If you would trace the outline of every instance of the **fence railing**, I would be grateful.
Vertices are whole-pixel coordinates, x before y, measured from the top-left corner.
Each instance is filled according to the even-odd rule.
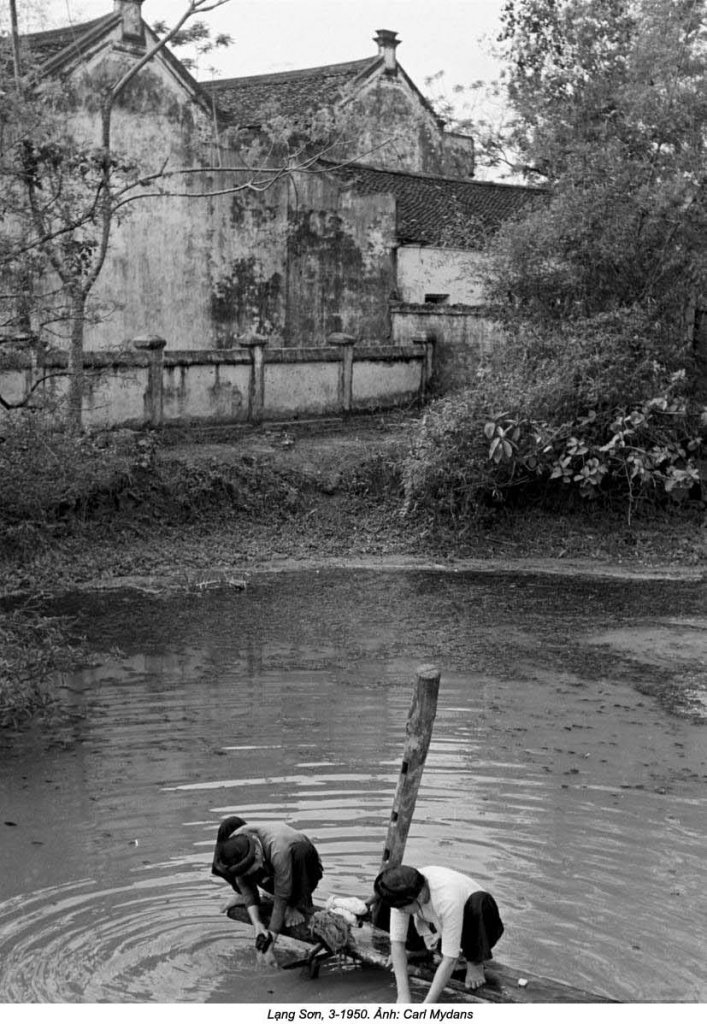
[[[255,335],[243,341],[239,347],[223,350],[170,350],[165,339],[151,334],[134,339],[131,346],[112,352],[85,352],[83,424],[90,428],[161,426],[192,423],[249,423],[393,407],[425,397],[434,366],[434,343],[432,339],[392,345],[373,345],[344,334],[332,334],[327,346],[315,348],[289,348],[277,346],[276,340]],[[5,350],[0,356],[0,394],[9,401],[18,402],[31,391],[31,404],[60,405],[68,387],[68,358],[65,352],[38,353]]]

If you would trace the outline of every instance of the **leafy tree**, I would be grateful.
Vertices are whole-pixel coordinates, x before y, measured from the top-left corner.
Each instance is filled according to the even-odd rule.
[[[694,372],[702,357],[707,367],[707,318],[700,310],[707,287],[707,36],[704,0],[507,0],[501,38],[508,65],[506,84],[512,115],[493,152],[515,152],[515,170],[547,188],[546,200],[521,220],[506,224],[490,244],[489,293],[507,324],[509,344],[466,390],[434,407],[426,418],[406,465],[407,506],[445,515],[459,527],[487,504],[537,501],[547,509],[589,498],[623,506],[630,522],[636,511],[696,495],[707,415],[699,406],[707,396],[707,380]]]
[[[199,20],[174,33],[170,29],[164,20],[153,22],[152,29],[160,37],[170,34],[170,47],[174,49],[191,48],[195,56],[180,56],[181,63],[190,70],[194,70],[198,65],[200,58],[216,49],[230,47],[234,41],[230,35],[222,33],[214,35],[206,22]]]
[[[516,115],[508,139],[518,154],[518,165],[534,180],[549,184],[552,192],[547,208],[503,232],[497,250],[496,296],[513,294],[521,314],[556,320],[638,305],[684,338],[686,310],[704,284],[707,267],[707,152],[707,37],[703,0],[507,0],[502,37],[509,63],[508,96]]]

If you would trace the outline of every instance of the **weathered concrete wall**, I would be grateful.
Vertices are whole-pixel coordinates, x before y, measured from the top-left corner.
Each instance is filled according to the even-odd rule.
[[[473,178],[475,170],[475,148],[474,139],[470,136],[459,133],[445,132],[443,140],[443,153],[441,165],[441,174],[450,177]]]
[[[297,351],[303,361],[266,362],[264,370],[265,378],[265,409],[267,414],[275,418],[283,418],[307,415],[320,415],[340,411],[339,379],[340,373],[339,352],[332,352],[328,360],[322,360],[323,349]]]
[[[324,344],[329,333],[342,331],[361,339],[383,340],[388,336],[387,301],[395,286],[394,249],[396,239],[394,199],[388,196],[361,197],[342,191],[339,183],[320,176],[302,176],[297,180],[296,195],[290,206],[286,255],[287,267],[287,319],[284,332],[286,344],[301,345],[306,338],[309,344]]]
[[[164,352],[159,348],[148,351],[91,352],[85,355],[86,385],[83,422],[89,429],[170,424],[247,422],[255,418],[256,362],[248,349]],[[359,353],[354,352],[350,394],[346,395],[345,346],[310,347],[306,349],[264,349],[261,418],[273,420],[337,413],[351,409],[386,408],[410,401],[424,392],[428,379],[426,346],[414,345],[363,347]],[[0,365],[0,394],[19,401],[39,377],[48,376],[47,382],[37,389],[32,400],[60,410],[68,389],[67,354],[58,352],[45,356],[38,366],[27,354],[18,354]]]
[[[482,272],[484,261],[483,255],[466,250],[404,245],[397,250],[397,282],[398,294],[402,303],[425,304],[425,296],[429,294],[448,295],[448,305],[462,304],[480,307],[483,303],[483,289]]]
[[[147,408],[145,399],[148,377],[147,366],[125,365],[116,364],[102,368],[94,368],[86,374],[86,385],[84,397],[84,425],[89,429],[109,428],[116,424],[145,422]]]
[[[361,197],[342,193],[339,184],[319,176],[296,174],[291,181],[282,179],[265,192],[237,191],[247,177],[240,172],[217,171],[180,180],[180,186],[195,196],[151,198],[135,203],[113,233],[108,258],[90,299],[86,338],[86,349],[114,349],[138,334],[156,333],[170,338],[170,348],[190,350],[200,345],[227,350],[252,333],[281,337],[287,346],[322,345],[332,331],[345,331],[363,339],[384,340],[388,335],[387,300],[394,288],[395,203],[389,196]],[[206,198],[196,194],[201,191],[230,193]],[[152,134],[147,131],[142,142],[149,147]]]
[[[395,358],[390,354],[390,350],[372,350],[371,356],[362,350],[354,361],[353,372],[353,401],[356,408],[383,407],[392,407],[412,400],[419,394],[421,383],[420,377],[421,371],[419,355],[413,352],[418,346],[407,346],[398,350],[399,354]]]
[[[146,400],[149,372],[149,360],[140,353],[113,352],[95,352],[87,354],[85,361],[83,423],[89,429],[101,429],[125,423],[146,423],[148,407]],[[0,392],[7,401],[18,401],[27,395],[35,382],[45,379],[32,393],[31,403],[59,411],[68,391],[67,355],[57,351],[37,361],[26,355],[17,358],[24,366],[24,370],[12,369],[0,362]],[[0,409],[0,416],[13,414]]]
[[[396,72],[382,74],[363,87],[345,109],[341,132],[347,141],[337,149],[337,155],[387,169],[443,176],[472,177],[474,172],[474,143],[471,137],[445,132],[440,121],[412,85],[399,67]]]
[[[390,195],[361,196],[345,191],[333,176],[299,173],[277,179],[267,190],[255,192],[246,187],[253,177],[235,169],[242,157],[214,147],[209,114],[199,106],[172,67],[158,60],[142,71],[115,108],[112,139],[116,149],[136,158],[141,175],[164,167],[168,173],[192,170],[137,189],[140,198],[122,208],[113,228],[107,260],[89,299],[84,348],[91,351],[127,350],[136,334],[157,334],[170,339],[170,351],[203,348],[230,350],[252,334],[268,336],[289,348],[323,345],[331,332],[351,333],[362,344],[375,345],[392,339],[388,300],[397,291],[407,301],[421,301],[429,292],[450,293],[450,302],[476,302],[472,256],[455,251],[401,250],[396,270],[396,202]],[[448,172],[450,153],[464,156],[464,143],[456,139],[449,150],[439,122],[400,70],[377,78],[353,101],[350,111],[361,147],[372,150],[393,133],[391,166],[432,173]],[[70,102],[74,134],[92,145],[99,139],[98,97],[101,83],[117,78],[118,65],[98,55],[73,83]],[[244,404],[239,382],[219,383],[222,405],[234,415]],[[179,381],[170,384],[168,408],[182,415]],[[154,195],[166,184],[176,195]],[[57,345],[57,333],[41,340]]]
[[[174,196],[168,199],[154,194],[163,187],[188,195],[210,188],[208,177],[178,175],[131,190],[130,197],[143,196],[122,206],[114,220],[107,259],[89,299],[86,332],[86,349],[113,349],[146,330],[172,334],[173,329],[181,344],[188,344],[185,334],[191,329],[201,337],[208,322],[208,295],[201,286],[194,287],[195,269],[209,247],[203,208],[208,200]],[[136,168],[122,179],[134,179],[163,169],[169,174],[182,168],[202,168],[214,163],[209,119],[171,67],[157,58],[132,81],[121,95],[113,111],[111,143],[115,153],[136,160]],[[65,84],[65,99],[72,132],[78,143],[92,148],[100,144],[100,103],[102,87],[115,80],[136,60],[136,55],[98,53]],[[120,170],[115,185],[122,184]]]
[[[32,385],[39,375],[36,371],[35,362],[29,353],[20,351],[14,351],[9,347],[0,347],[0,394],[6,402],[10,404],[22,402]],[[0,405],[0,416],[5,412]]]
[[[249,413],[249,395],[251,376],[251,360],[248,352],[227,352],[216,354],[186,351],[165,353],[162,379],[163,393],[163,422],[172,424],[204,421],[227,422],[247,421]]]
[[[395,303],[391,308],[393,343],[404,344],[431,338],[435,338],[434,374],[438,384],[444,391],[461,386],[471,379],[490,354],[505,343],[505,333],[490,309],[469,306],[407,305]]]

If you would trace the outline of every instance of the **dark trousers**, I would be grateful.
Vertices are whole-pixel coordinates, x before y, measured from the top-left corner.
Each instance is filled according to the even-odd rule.
[[[303,912],[311,912],[313,908],[312,895],[323,875],[323,870],[318,852],[312,843],[306,839],[294,844],[291,849],[292,891],[287,905],[298,909]],[[273,893],[273,877],[264,877],[257,882],[266,892]]]
[[[492,958],[492,949],[504,932],[504,928],[495,899],[489,892],[478,891],[470,895],[465,904],[461,942],[462,953],[468,962],[478,963]]]

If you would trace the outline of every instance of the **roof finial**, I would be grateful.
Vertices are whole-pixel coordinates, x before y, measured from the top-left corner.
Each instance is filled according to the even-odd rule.
[[[122,15],[122,38],[134,40],[138,39],[143,41],[144,33],[141,11],[143,0],[114,0],[114,13]]]
[[[395,72],[397,68],[396,49],[400,42],[397,38],[397,32],[384,29],[378,29],[374,40],[378,45],[378,50],[379,56],[383,56],[385,63],[385,70],[391,72]]]

